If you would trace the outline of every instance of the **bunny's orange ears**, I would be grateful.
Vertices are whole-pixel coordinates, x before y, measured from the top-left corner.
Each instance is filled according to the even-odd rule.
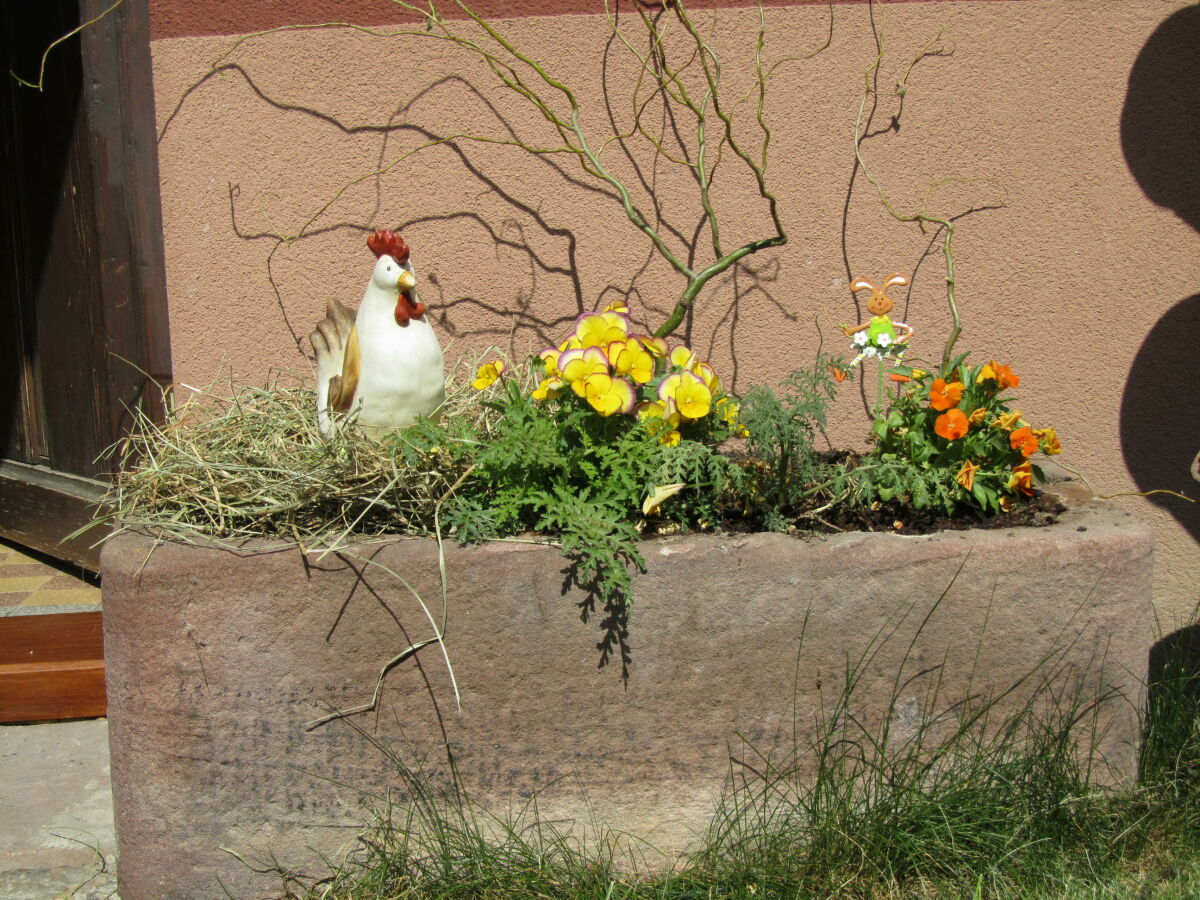
[[[850,284],[851,291],[856,293],[865,289],[870,289],[872,298],[887,297],[887,292],[890,287],[897,285],[904,286],[909,284],[909,279],[904,275],[896,272],[886,275],[882,287],[865,278],[854,279]]]

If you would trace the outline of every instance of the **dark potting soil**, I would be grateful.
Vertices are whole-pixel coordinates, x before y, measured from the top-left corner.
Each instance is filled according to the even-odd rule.
[[[858,531],[921,535],[950,530],[985,529],[1001,529],[1017,527],[1042,527],[1055,524],[1066,508],[1054,493],[1036,490],[1032,497],[1014,497],[1009,511],[990,515],[979,508],[962,506],[950,515],[941,507],[917,509],[902,500],[879,502],[866,506],[836,505],[825,509],[826,498],[814,498],[810,507],[791,510],[792,523],[788,533],[820,535]],[[726,510],[724,520],[718,531],[745,533],[761,530],[761,523],[751,518],[741,518],[736,510]],[[820,454],[824,462],[854,466],[859,455],[851,451],[833,451]],[[646,531],[645,537],[662,536],[679,532],[678,526],[656,527],[652,521]]]
[[[883,531],[904,534],[927,534],[946,530],[983,529],[1001,529],[1015,527],[1040,527],[1054,524],[1066,508],[1056,495],[1039,491],[1033,497],[1014,502],[1012,509],[991,516],[978,509],[962,508],[952,516],[939,509],[927,509],[917,510],[896,501],[877,504],[867,508],[829,510],[824,523],[815,522],[816,527],[809,530],[830,533],[848,531]]]

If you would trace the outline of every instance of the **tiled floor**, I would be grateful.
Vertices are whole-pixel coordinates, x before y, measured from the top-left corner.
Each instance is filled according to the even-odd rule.
[[[83,612],[100,610],[101,592],[96,578],[80,568],[60,563],[8,542],[0,542],[0,616],[66,612]]]

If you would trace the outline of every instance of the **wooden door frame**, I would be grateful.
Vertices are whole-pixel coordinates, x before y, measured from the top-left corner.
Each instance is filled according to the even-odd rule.
[[[84,126],[93,183],[104,360],[98,373],[108,405],[106,412],[121,431],[128,427],[129,409],[139,406],[161,416],[161,387],[171,380],[170,351],[151,58],[148,0],[126,0],[110,11],[111,0],[79,0],[80,22],[90,22],[77,37],[83,65]],[[0,536],[98,572],[98,550],[92,547],[102,534],[94,531],[62,544],[63,538],[90,520],[107,484],[42,467],[3,460],[0,464]],[[72,52],[66,44],[50,52]]]

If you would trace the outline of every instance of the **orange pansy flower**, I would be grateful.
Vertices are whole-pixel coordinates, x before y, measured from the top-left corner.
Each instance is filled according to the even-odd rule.
[[[1020,380],[1012,371],[1010,366],[992,360],[980,370],[976,380],[978,384],[988,380],[995,380],[1001,389],[1019,386]]]
[[[934,429],[936,434],[949,441],[958,439],[966,435],[969,429],[969,423],[967,417],[961,410],[954,408],[945,412],[935,420]]]
[[[1010,491],[1019,491],[1026,496],[1033,496],[1034,492],[1032,481],[1032,468],[1030,462],[1026,460],[1014,468],[1011,476],[1007,484]]]
[[[948,383],[941,378],[937,378],[931,383],[929,399],[931,408],[940,411],[949,410],[960,402],[964,387],[962,383],[957,381]]]
[[[1034,435],[1038,438],[1041,450],[1047,455],[1055,455],[1062,452],[1061,444],[1058,439],[1054,428],[1042,428],[1033,430]]]
[[[1028,457],[1038,450],[1039,444],[1038,440],[1030,427],[1026,426],[1015,430],[1010,433],[1010,444],[1013,449],[1021,452],[1023,456]]]
[[[1014,374],[1008,365],[1000,364],[995,364],[995,368],[1000,385],[1002,389],[1015,388],[1019,386],[1020,382],[1020,378]]]
[[[968,491],[972,490],[975,474],[979,471],[980,466],[969,461],[964,461],[960,469],[955,478],[956,482]]]

